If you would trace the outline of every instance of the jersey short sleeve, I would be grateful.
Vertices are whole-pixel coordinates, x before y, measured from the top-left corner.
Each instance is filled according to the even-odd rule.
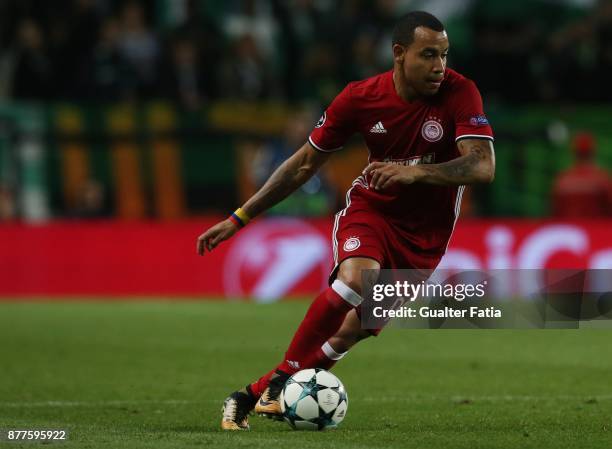
[[[483,138],[493,140],[493,132],[488,120],[483,110],[483,105],[481,96],[474,82],[465,78],[455,94],[455,100],[454,113],[456,133],[455,138],[456,141],[467,138]]]
[[[351,85],[349,84],[340,92],[325,111],[315,126],[309,137],[309,141],[313,147],[320,151],[327,152],[339,151],[355,131],[354,115],[355,111],[352,103],[351,92]]]

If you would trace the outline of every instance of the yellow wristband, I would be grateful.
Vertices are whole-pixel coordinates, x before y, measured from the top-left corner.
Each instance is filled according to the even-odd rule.
[[[249,223],[250,219],[250,218],[247,213],[240,208],[239,207],[236,211],[231,214],[230,218],[233,218],[235,222],[240,226],[238,227],[243,227],[247,225]]]

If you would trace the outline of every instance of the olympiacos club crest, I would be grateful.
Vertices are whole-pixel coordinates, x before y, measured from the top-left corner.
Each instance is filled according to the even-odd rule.
[[[430,142],[436,142],[442,139],[444,133],[443,128],[439,119],[435,117],[429,117],[427,121],[423,124],[422,129],[422,137],[426,140]]]
[[[343,246],[344,251],[348,252],[356,250],[360,245],[360,241],[358,237],[350,237],[350,238],[346,240]]]

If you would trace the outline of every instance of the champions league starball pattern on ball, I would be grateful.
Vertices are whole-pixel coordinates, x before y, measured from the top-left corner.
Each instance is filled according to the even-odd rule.
[[[308,369],[297,372],[289,378],[282,391],[280,397],[281,409],[285,420],[294,430],[322,430],[336,428],[346,415],[348,404],[348,399],[346,391],[340,380],[334,375],[324,369]]]

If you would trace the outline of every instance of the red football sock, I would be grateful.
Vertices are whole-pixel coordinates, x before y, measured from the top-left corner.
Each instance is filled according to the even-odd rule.
[[[347,353],[337,353],[331,346],[327,341],[312,356],[305,362],[306,368],[320,368],[329,370]]]
[[[267,386],[270,378],[276,369],[280,370],[290,375],[302,369],[309,367],[311,363],[317,363],[317,351],[321,351],[321,346],[338,331],[349,311],[361,303],[361,297],[341,281],[337,280],[331,286],[324,291],[314,300],[297,330],[290,344],[283,361],[273,370],[262,377],[257,381],[250,385],[253,394],[259,396]]]
[[[285,359],[278,367],[281,371],[291,374],[305,368],[305,364],[310,356],[320,349],[323,344],[338,331],[349,311],[361,303],[361,297],[341,281],[336,280],[333,284],[319,295],[312,303],[296,332],[285,355]]]

